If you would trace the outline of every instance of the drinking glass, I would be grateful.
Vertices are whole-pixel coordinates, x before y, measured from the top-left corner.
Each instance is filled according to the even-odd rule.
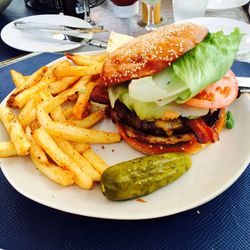
[[[181,21],[187,19],[195,17],[200,17],[204,16],[206,9],[209,0],[191,0],[187,1],[181,0],[173,0],[173,8],[174,18],[175,22]]]
[[[150,32],[151,31],[155,30],[156,28],[155,22],[154,19],[154,11],[155,5],[161,0],[141,0],[146,4],[148,11],[148,16],[147,25],[145,27],[146,31]]]
[[[114,14],[118,17],[121,18],[129,18],[136,15],[138,13],[139,9],[139,7],[138,0],[110,0]]]

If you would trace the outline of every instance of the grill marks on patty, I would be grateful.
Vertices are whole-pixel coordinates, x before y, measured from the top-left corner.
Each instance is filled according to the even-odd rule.
[[[173,135],[165,137],[151,135],[139,132],[134,129],[130,128],[132,127],[125,126],[125,129],[128,136],[136,139],[140,141],[152,144],[172,145],[182,142],[186,142],[190,141],[194,139],[194,135],[191,133],[187,133],[179,135]]]
[[[178,118],[173,120],[165,121],[161,120],[151,121],[142,120],[137,116],[135,112],[130,111],[124,104],[119,101],[116,101],[115,106],[111,113],[112,118],[115,123],[119,123],[125,125],[127,136],[131,137],[143,142],[154,144],[169,144],[171,145],[183,142],[192,141],[196,137],[200,143],[213,143],[219,139],[217,131],[214,127],[220,116],[220,110],[213,112],[209,112],[206,116],[191,120],[186,118]]]
[[[188,132],[188,128],[185,129],[183,122],[178,118],[173,120],[165,121],[158,120],[154,121],[141,120],[136,114],[135,112],[131,112],[124,104],[119,101],[116,101],[114,109],[116,118],[114,116],[113,119],[117,119],[123,124],[125,124],[135,129],[136,130],[146,134],[154,135],[159,136],[166,136],[171,135],[175,131],[176,134],[180,134]]]

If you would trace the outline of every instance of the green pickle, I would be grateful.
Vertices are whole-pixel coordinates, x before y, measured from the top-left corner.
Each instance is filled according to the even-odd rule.
[[[192,163],[190,155],[183,153],[165,153],[157,155],[147,156],[124,162],[115,165],[105,170],[102,176],[100,184],[103,195],[109,199],[118,201],[131,199],[146,195],[155,191],[169,184],[177,179],[190,169]]]

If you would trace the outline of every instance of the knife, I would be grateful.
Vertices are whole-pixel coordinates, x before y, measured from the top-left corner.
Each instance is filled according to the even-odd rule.
[[[250,93],[250,77],[237,77],[238,82],[239,86],[240,93]]]
[[[14,24],[14,25],[16,28],[24,30],[29,29],[38,29],[45,30],[62,31],[68,31],[76,34],[79,33],[96,33],[107,32],[107,30],[104,30],[103,27],[98,26],[89,28],[76,27],[72,26],[60,25],[54,25],[42,23],[32,22],[19,21],[15,21]]]
[[[105,41],[94,39],[84,38],[79,36],[75,36],[70,33],[71,34],[67,34],[66,30],[65,32],[58,33],[53,31],[47,32],[49,31],[30,29],[29,29],[25,31],[30,35],[37,37],[40,37],[45,38],[49,41],[56,41],[61,43],[72,44],[79,44],[80,46],[85,45],[89,45],[101,48],[107,48],[107,44],[109,44]]]

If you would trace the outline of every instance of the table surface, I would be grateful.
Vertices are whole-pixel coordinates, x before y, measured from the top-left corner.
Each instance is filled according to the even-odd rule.
[[[57,249],[61,248],[72,249],[194,249],[250,249],[249,230],[250,217],[245,207],[249,207],[249,195],[241,193],[242,187],[249,188],[249,170],[249,166],[242,177],[229,189],[220,196],[213,200],[213,207],[211,202],[199,207],[174,216],[141,222],[123,221],[110,221],[77,216],[57,211],[38,204],[24,197],[14,190],[6,181],[0,184],[5,186],[5,190],[12,197],[2,194],[1,207],[5,218],[0,219],[0,248],[15,249]],[[106,29],[129,34],[139,28],[140,15],[127,19],[121,19],[113,16],[109,3],[107,2],[91,10],[91,18],[97,22],[104,25]],[[32,10],[25,7],[23,0],[13,0],[9,6],[0,16],[0,29],[15,19],[31,15],[41,14],[40,11]],[[250,21],[241,7],[229,10],[215,11],[207,11],[206,16],[226,17],[246,22]],[[25,55],[28,53],[11,48],[0,40],[0,62],[19,56]],[[173,23],[172,5],[170,0],[162,0],[162,15],[168,23]],[[193,248],[188,243],[182,242],[181,237],[186,239],[190,236],[190,242],[197,247]],[[81,47],[81,51],[93,50],[93,47]],[[96,36],[102,39],[108,38],[108,34]],[[9,214],[10,207],[16,213]],[[223,203],[226,210],[221,210]]]

